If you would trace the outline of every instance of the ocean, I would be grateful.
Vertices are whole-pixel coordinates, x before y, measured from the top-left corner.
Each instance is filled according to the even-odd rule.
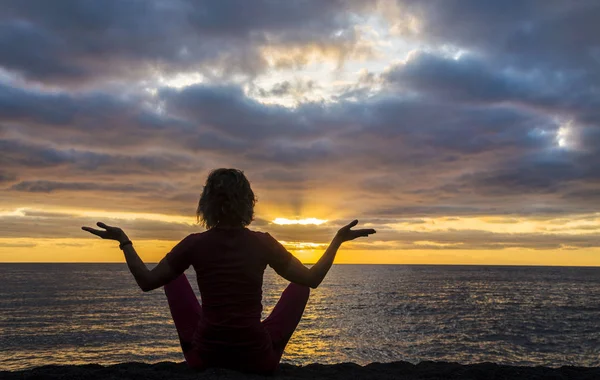
[[[600,366],[600,268],[545,267],[375,265],[334,265],[320,287],[312,292],[302,320],[288,345],[282,361],[295,364],[353,362],[362,364],[403,360],[415,363],[424,360],[449,361],[463,363],[494,362],[498,364],[560,366],[564,365]],[[50,364],[68,364],[179,361],[183,359],[164,293],[161,288],[147,294],[138,289],[125,264],[0,264],[0,370],[15,370]],[[271,311],[287,283],[267,268],[263,290],[264,318]],[[186,273],[197,292],[193,269]]]

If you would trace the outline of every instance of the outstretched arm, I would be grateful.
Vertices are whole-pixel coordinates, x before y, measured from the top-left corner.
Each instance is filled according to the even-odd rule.
[[[100,230],[88,227],[82,227],[82,229],[104,239],[113,240],[118,241],[123,250],[128,267],[142,291],[146,292],[163,286],[176,278],[177,274],[170,267],[167,261],[164,258],[156,267],[151,270],[148,269],[143,261],[137,253],[130,240],[123,230],[117,227],[109,226],[99,221],[97,225],[105,230]]]
[[[352,230],[351,228],[358,224],[358,219],[352,222],[339,230],[326,250],[317,263],[309,269],[302,264],[297,258],[293,257],[287,269],[281,276],[292,282],[308,286],[312,288],[317,288],[323,280],[333,264],[337,251],[343,242],[353,240],[359,237],[366,237],[377,232],[373,229],[366,229]]]

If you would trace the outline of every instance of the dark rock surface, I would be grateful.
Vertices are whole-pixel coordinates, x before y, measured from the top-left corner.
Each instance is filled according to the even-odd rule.
[[[138,363],[134,362],[105,366],[95,364],[85,365],[49,365],[27,370],[9,372],[0,370],[0,379],[6,380],[29,379],[56,379],[67,380],[82,379],[86,380],[107,379],[148,379],[152,380],[205,379],[317,379],[470,379],[496,380],[501,379],[600,379],[600,367],[564,367],[558,368],[536,367],[519,367],[486,363],[467,365],[443,362],[422,362],[416,365],[407,362],[373,363],[363,366],[352,363],[345,363],[329,365],[317,364],[298,366],[282,364],[280,370],[273,376],[268,377],[255,375],[248,375],[225,369],[211,369],[201,372],[191,370],[183,363],[163,362],[154,364]]]

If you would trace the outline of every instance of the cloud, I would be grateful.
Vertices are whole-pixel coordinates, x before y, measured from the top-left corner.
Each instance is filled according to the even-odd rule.
[[[6,1],[0,19],[0,203],[8,210],[42,202],[51,206],[192,216],[208,170],[219,166],[244,168],[261,201],[261,220],[280,212],[334,220],[358,216],[384,228],[392,220],[466,216],[537,217],[547,221],[597,210],[600,150],[599,58],[596,3],[453,1],[379,3],[352,1],[226,2],[181,1],[78,2]],[[467,249],[493,249],[497,247],[560,247],[559,239],[583,249],[590,242],[560,235],[546,243],[543,237],[482,235],[454,240],[442,233],[389,234],[378,235],[385,246],[445,249],[456,243]],[[272,229],[283,240],[325,242],[336,229],[332,228],[287,230],[263,220],[256,227]],[[165,228],[162,238],[179,238],[191,226],[147,223],[150,232]],[[27,224],[17,217],[3,222],[13,236],[28,236]],[[190,83],[174,86],[156,79],[198,73]],[[45,237],[57,232],[46,225]]]
[[[37,246],[37,244],[33,243],[12,243],[0,242],[0,247],[5,248],[31,248]]]
[[[392,84],[405,86],[411,90],[433,95],[447,101],[464,101],[493,103],[518,98],[529,97],[543,89],[541,78],[529,78],[525,76],[511,75],[487,66],[485,61],[476,58],[467,54],[455,59],[417,50],[411,54],[405,63],[392,66],[385,76],[388,82]]]
[[[294,81],[285,81],[276,83],[268,90],[261,88],[253,89],[252,92],[261,97],[282,97],[289,96],[301,101],[305,99],[305,95],[310,93],[319,88],[319,86],[312,80],[305,80],[297,79]]]
[[[567,4],[560,2],[508,1],[499,3],[492,0],[480,1],[433,1],[424,3],[400,0],[398,2],[403,13],[412,15],[419,20],[418,32],[405,36],[436,43],[449,45],[486,54],[504,64],[512,64],[553,68],[590,68],[594,59],[593,55],[580,53],[597,45],[598,25],[594,20],[600,9],[598,3],[591,1],[572,2]]]
[[[542,230],[538,232],[506,233],[467,229],[412,230],[391,226],[389,222],[399,222],[395,219],[379,220],[361,220],[361,225],[379,225],[377,234],[372,236],[369,241],[359,239],[346,245],[346,249],[376,250],[380,249],[389,250],[455,250],[496,250],[510,248],[522,248],[539,250],[585,248],[598,248],[600,244],[595,237],[600,227],[588,228],[579,225],[575,230],[587,232],[575,234],[567,225],[552,231]],[[87,216],[62,213],[44,212],[29,210],[22,215],[0,216],[0,238],[8,238],[23,237],[17,232],[20,227],[35,225],[34,229],[29,229],[29,238],[82,238],[91,237],[80,229],[81,226],[94,226],[97,220],[123,228],[133,240],[159,240],[178,241],[189,234],[204,231],[201,227],[195,223],[139,218],[132,219],[114,218],[92,218]],[[318,244],[326,244],[330,242],[338,228],[346,222],[334,220],[320,226],[307,226],[299,225],[285,226],[273,224],[259,219],[251,226],[259,230],[266,230],[278,240],[290,242],[289,249],[294,249],[294,242],[306,242]],[[410,228],[417,228],[432,221],[408,219],[403,224]],[[18,243],[18,246],[31,246]]]
[[[262,52],[263,47],[291,47],[320,46],[327,50],[335,50],[340,57],[352,50],[357,39],[353,34],[352,12],[366,7],[358,1],[301,1],[275,2],[262,0],[251,3],[238,0],[214,1],[132,1],[124,2],[109,0],[100,5],[92,2],[66,1],[57,6],[43,1],[5,1],[0,21],[0,55],[0,65],[36,81],[74,85],[92,80],[139,77],[150,74],[154,71],[173,72],[185,70],[204,71],[208,68],[217,69],[225,74],[240,73],[255,75],[267,69],[268,63]]]
[[[295,135],[301,137],[311,134],[315,136],[317,132],[309,122],[305,122],[302,117],[295,117],[299,113],[285,107],[277,105],[265,105],[246,96],[239,86],[217,86],[195,85],[181,90],[164,89],[160,94],[161,98],[165,101],[168,112],[184,116],[231,138],[255,139],[274,138],[281,136],[291,137]]]
[[[136,219],[102,218],[94,218],[66,213],[59,215],[55,214],[36,215],[0,216],[1,238],[16,238],[24,236],[19,231],[28,227],[29,232],[27,236],[33,238],[93,238],[90,234],[81,230],[82,225],[97,228],[96,223],[99,219],[109,225],[115,225],[124,229],[132,239],[147,240],[167,240],[174,241],[182,239],[189,234],[202,231],[201,227],[193,223],[155,220],[140,218]],[[30,227],[35,224],[35,228]]]
[[[0,184],[4,183],[11,182],[17,179],[17,177],[15,174],[2,171],[1,173],[0,171]]]
[[[129,192],[144,192],[157,185],[157,183],[147,187],[138,185],[113,184],[86,182],[70,182],[48,181],[24,181],[14,185],[10,189],[21,192],[42,193],[51,193],[57,191],[87,191],[94,190],[124,193]]]
[[[201,163],[190,155],[168,153],[154,154],[133,154],[129,155],[117,153],[106,153],[73,149],[60,149],[49,146],[28,143],[21,140],[0,140],[0,148],[7,154],[0,161],[4,168],[14,171],[33,169],[52,168],[55,172],[64,171],[74,176],[91,175],[95,176],[108,174],[119,175],[135,174],[137,176],[184,172],[203,169]],[[14,176],[6,175],[6,181],[16,178]]]
[[[596,121],[598,101],[594,95],[594,86],[589,86],[590,72],[581,72],[577,74],[540,68],[520,68],[499,66],[497,62],[488,60],[484,57],[466,53],[457,58],[422,51],[413,51],[406,62],[391,66],[384,75],[385,82],[394,87],[400,87],[427,97],[437,99],[444,102],[454,102],[495,106],[500,105],[524,109],[546,115],[554,115],[572,119],[587,125],[591,117]]]
[[[594,179],[597,174],[588,158],[595,152],[551,152],[556,145],[555,132],[561,127],[551,116],[525,109],[444,102],[438,99],[404,97],[383,92],[360,101],[343,100],[333,103],[303,103],[294,108],[260,103],[247,95],[237,86],[192,85],[180,90],[163,88],[157,96],[166,104],[163,113],[144,108],[139,101],[121,100],[106,93],[82,94],[76,97],[66,92],[44,95],[32,90],[20,90],[18,100],[28,107],[21,107],[23,117],[35,115],[35,120],[3,129],[6,137],[0,144],[7,154],[2,157],[3,168],[19,174],[20,181],[8,189],[21,192],[46,192],[75,191],[111,194],[123,189],[147,195],[147,207],[173,207],[171,213],[192,208],[200,188],[201,179],[191,180],[186,173],[198,176],[215,166],[240,166],[250,174],[269,181],[256,186],[265,190],[267,197],[275,193],[283,172],[291,189],[306,189],[305,182],[336,177],[322,191],[344,191],[349,200],[371,193],[368,201],[359,204],[371,213],[381,210],[399,210],[398,215],[416,206],[439,215],[448,212],[479,214],[483,212],[506,213],[524,208],[516,200],[519,195],[552,192],[556,195],[554,208],[568,208],[559,191],[563,182],[572,184]],[[103,112],[104,104],[114,104],[109,117],[118,121],[104,129],[100,124],[105,121],[70,116],[58,118],[64,123],[55,123],[55,112],[69,115],[69,110],[90,109],[92,115]],[[54,100],[53,113],[46,115],[44,100],[38,111],[37,98]],[[110,184],[96,186],[90,182],[112,173]],[[148,126],[138,121],[141,113],[158,123]],[[513,202],[496,203],[494,196],[514,196]],[[3,118],[10,123],[20,122],[14,110]],[[130,186],[134,180],[149,183],[143,186]],[[96,111],[95,96],[104,99]],[[130,154],[121,153],[124,146],[129,147]],[[68,147],[75,140],[79,148]],[[572,193],[577,187],[563,188]],[[425,208],[414,202],[429,203]],[[392,201],[393,207],[382,206]]]

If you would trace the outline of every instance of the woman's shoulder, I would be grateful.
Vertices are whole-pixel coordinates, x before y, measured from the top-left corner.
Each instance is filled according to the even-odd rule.
[[[252,230],[246,227],[242,228],[220,228],[214,227],[204,231],[189,234],[185,239],[195,240],[210,239],[220,239],[226,236],[238,235],[242,234],[250,237],[262,240],[270,240],[274,238],[267,232]]]
[[[251,230],[246,228],[246,229],[248,232],[250,234],[259,238],[260,239],[273,239],[273,238],[268,232],[264,231]]]
[[[268,249],[278,248],[280,244],[279,241],[268,232],[264,231],[260,231],[248,230],[249,232],[254,238],[258,245],[262,246],[264,248],[270,248]]]
[[[207,231],[203,231],[205,232],[191,233],[189,234],[182,239],[179,244],[189,244],[194,243],[203,238],[204,235],[203,234]]]

